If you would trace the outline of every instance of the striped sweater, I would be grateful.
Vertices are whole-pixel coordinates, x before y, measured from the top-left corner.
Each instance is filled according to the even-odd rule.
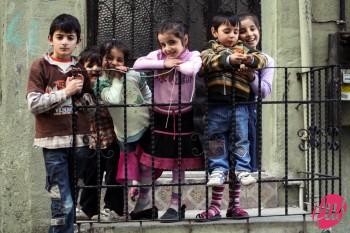
[[[224,46],[213,40],[210,40],[207,49],[201,52],[201,56],[203,63],[201,70],[200,75],[206,77],[209,91],[209,102],[219,102],[230,103],[232,99],[232,92],[235,92],[236,100],[249,100],[250,88],[249,82],[254,81],[247,75],[239,71],[239,65],[231,65],[229,62],[229,56],[234,53],[252,54],[254,58],[253,62],[248,67],[256,69],[261,69],[267,66],[267,58],[263,53],[245,46],[241,40],[236,45],[230,48]]]

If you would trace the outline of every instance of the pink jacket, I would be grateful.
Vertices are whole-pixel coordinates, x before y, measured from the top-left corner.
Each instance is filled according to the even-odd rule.
[[[184,62],[174,69],[176,70],[160,77],[155,77],[154,84],[154,100],[155,104],[169,104],[169,106],[161,106],[155,107],[155,110],[165,113],[169,113],[169,110],[177,112],[178,107],[172,105],[179,102],[179,77],[181,77],[181,103],[191,103],[194,94],[195,84],[195,78],[201,67],[202,63],[199,51],[190,51],[187,49],[178,57]],[[165,72],[164,61],[166,59],[166,55],[161,52],[161,50],[156,50],[143,57],[138,58],[135,62],[133,68],[137,70],[155,70],[155,75]],[[192,106],[184,106],[180,109],[184,112],[190,110]]]

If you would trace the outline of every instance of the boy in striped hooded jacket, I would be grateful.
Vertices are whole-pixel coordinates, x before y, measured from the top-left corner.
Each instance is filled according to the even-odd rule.
[[[264,68],[267,64],[267,57],[257,50],[247,47],[238,39],[239,33],[239,20],[237,16],[223,15],[218,15],[213,18],[212,22],[211,33],[216,40],[211,40],[208,44],[209,48],[201,52],[201,57],[203,62],[200,75],[206,78],[208,89],[208,99],[209,103],[208,112],[208,134],[209,140],[208,163],[208,169],[210,174],[207,185],[213,187],[213,191],[211,204],[208,210],[197,215],[197,218],[210,220],[220,218],[220,209],[224,188],[224,183],[231,167],[235,172],[237,181],[244,185],[249,185],[255,183],[256,179],[251,174],[248,133],[249,107],[248,103],[250,94],[250,82],[254,81],[255,77],[255,70]],[[235,165],[230,163],[230,161],[235,161]]]

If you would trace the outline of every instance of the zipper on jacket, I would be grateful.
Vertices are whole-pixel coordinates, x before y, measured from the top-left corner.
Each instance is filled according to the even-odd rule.
[[[226,77],[224,75],[224,95],[226,95]]]

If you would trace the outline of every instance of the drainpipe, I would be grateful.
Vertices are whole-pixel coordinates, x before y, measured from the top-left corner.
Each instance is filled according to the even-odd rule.
[[[345,31],[346,29],[346,21],[345,12],[346,14],[345,9],[345,0],[340,0],[339,3],[339,23],[340,31]]]
[[[312,4],[311,0],[299,0],[299,9],[300,39],[301,67],[309,67],[313,65],[312,52],[312,15],[311,8]],[[304,78],[300,81],[302,81],[302,92],[303,100],[307,99],[306,79]],[[304,129],[307,129],[308,125],[307,118],[307,112],[305,107],[303,113],[304,125]],[[304,154],[305,158],[305,163],[306,171],[310,170],[307,166],[307,150]],[[300,192],[299,195],[303,195],[303,186],[299,183],[299,188]],[[301,72],[305,72],[310,70],[307,68],[302,68]],[[303,197],[299,197],[299,202],[304,201]],[[301,209],[304,206],[301,204]]]
[[[312,20],[311,4],[312,6],[311,0],[299,0],[299,14],[300,34],[300,38],[301,60],[301,66],[311,66],[313,62],[312,61],[312,25],[311,18]],[[309,70],[305,69],[301,71],[304,72]]]

